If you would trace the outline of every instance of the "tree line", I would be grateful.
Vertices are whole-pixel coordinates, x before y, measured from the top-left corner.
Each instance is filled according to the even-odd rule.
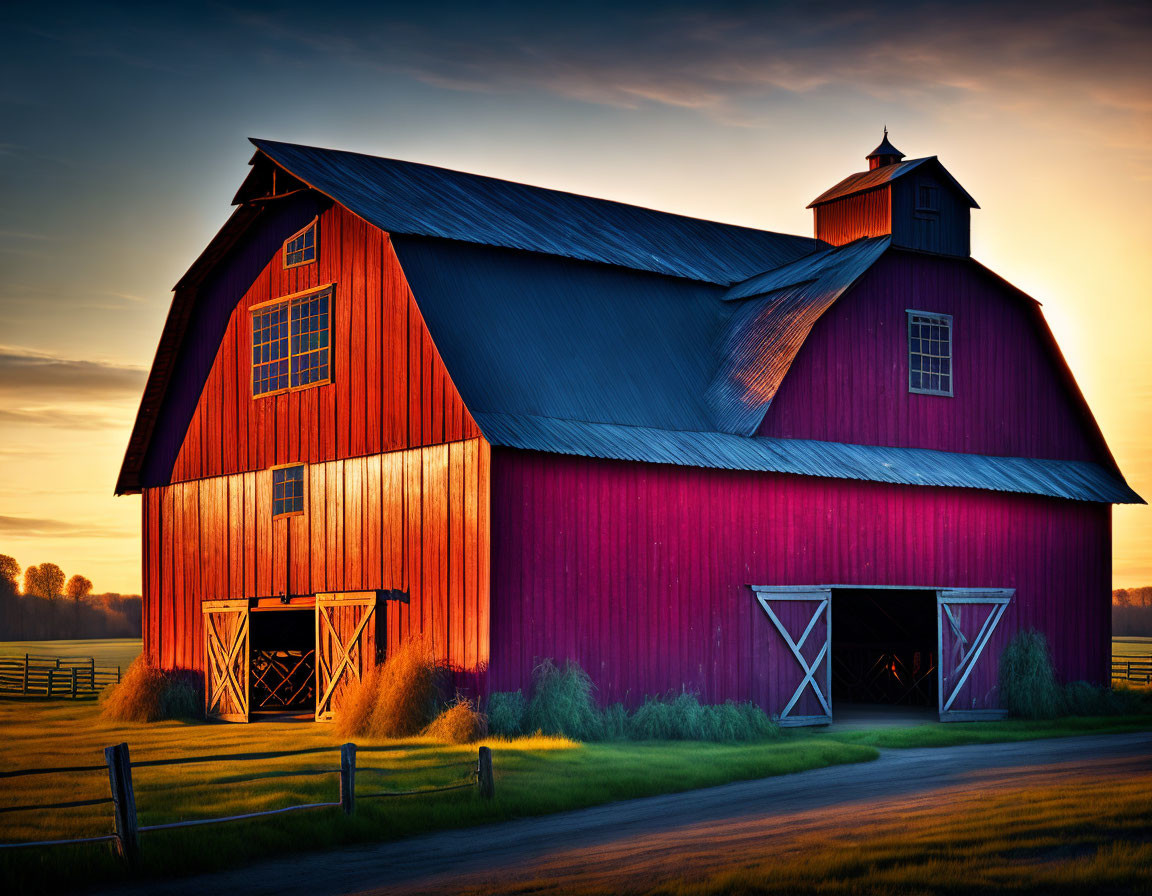
[[[85,576],[76,574],[68,578],[58,564],[46,563],[30,566],[23,570],[12,556],[0,555],[0,640],[36,640],[141,637],[141,596],[115,593],[93,594],[93,583]]]
[[[1128,589],[1118,589],[1113,591],[1112,602],[1112,627],[1114,636],[1152,636],[1152,586]]]

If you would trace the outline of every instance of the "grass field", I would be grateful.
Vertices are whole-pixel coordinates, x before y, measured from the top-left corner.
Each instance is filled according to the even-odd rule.
[[[140,654],[142,643],[140,639],[94,639],[88,640],[16,641],[0,642],[0,656],[16,656],[23,657],[25,653],[42,656],[54,656],[62,658],[94,657],[97,667],[114,667],[118,665],[124,670]]]
[[[1047,721],[949,724],[836,732],[818,729],[786,730],[779,741],[759,744],[643,743],[580,744],[552,737],[489,742],[495,754],[497,800],[481,802],[474,790],[361,802],[351,820],[328,808],[267,819],[144,834],[144,873],[180,874],[242,864],[257,858],[298,850],[302,841],[317,850],[343,843],[397,838],[428,831],[541,814],[618,800],[875,758],[877,747],[941,746],[1113,731],[1152,730],[1152,716]],[[5,741],[0,770],[101,764],[103,747],[123,741],[129,743],[134,764],[160,760],[203,759],[189,764],[144,766],[133,770],[141,825],[223,816],[338,798],[338,742],[330,726],[281,722],[238,725],[168,722],[148,725],[104,722],[92,701],[0,700],[0,727]],[[452,783],[466,770],[424,768],[449,762],[475,763],[475,747],[453,747],[414,739],[360,746],[357,790],[408,789]],[[0,851],[0,876],[15,893],[114,879],[123,873],[104,843],[86,846]],[[35,812],[0,812],[0,842],[93,836],[111,831],[110,805]],[[108,796],[107,774],[95,772],[5,778],[0,808],[93,799]],[[139,641],[74,641],[0,645],[0,652],[96,656],[99,663],[127,663],[139,650]]]
[[[1115,660],[1128,657],[1152,657],[1152,637],[1131,637],[1113,637],[1112,642],[1112,655]]]
[[[876,758],[874,747],[815,738],[733,746],[701,743],[581,744],[555,738],[527,738],[510,742],[492,741],[498,797],[483,802],[473,790],[360,802],[352,819],[331,808],[283,815],[266,819],[143,834],[143,873],[181,874],[240,864],[261,857],[299,850],[301,842],[316,850],[342,843],[395,838],[435,830],[547,813],[619,800]],[[126,724],[103,722],[93,702],[0,701],[0,727],[5,737],[0,772],[21,768],[99,764],[104,746],[127,741],[134,764],[152,760],[209,757],[211,761],[137,768],[133,772],[141,825],[219,816],[338,799],[338,739],[327,725],[264,722],[247,726],[182,723]],[[451,783],[467,771],[463,769],[421,771],[421,767],[455,761],[475,764],[476,748],[447,746],[414,739],[360,746],[357,790],[406,789]],[[123,873],[104,843],[86,846],[0,851],[0,876],[13,892],[27,892],[111,879]],[[0,842],[90,836],[110,832],[110,805],[37,812],[0,812]],[[107,773],[87,772],[4,779],[2,806],[79,801],[108,795]]]

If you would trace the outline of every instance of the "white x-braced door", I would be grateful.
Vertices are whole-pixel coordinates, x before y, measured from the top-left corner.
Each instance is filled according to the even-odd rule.
[[[778,716],[781,726],[828,724],[832,721],[831,698],[831,593],[828,588],[796,589],[777,589],[754,586],[756,597],[772,624],[773,672],[773,689],[777,694],[790,693],[790,698]]]
[[[1001,717],[1004,713],[999,702],[998,685],[999,652],[988,648],[996,630],[1012,599],[1013,590],[958,589],[937,591],[939,674],[939,714],[942,721],[951,721]]]

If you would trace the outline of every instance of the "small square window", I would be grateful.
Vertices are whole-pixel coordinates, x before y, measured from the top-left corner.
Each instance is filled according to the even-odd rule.
[[[952,317],[948,315],[908,310],[908,347],[909,391],[913,393],[952,396]]]
[[[307,264],[316,260],[317,240],[317,220],[313,220],[311,224],[288,239],[284,244],[284,267],[289,268]]]
[[[917,201],[916,203],[917,211],[938,211],[938,206],[937,189],[934,185],[926,184],[919,184],[917,187]]]
[[[302,513],[304,508],[304,465],[299,465],[273,468],[273,516]]]

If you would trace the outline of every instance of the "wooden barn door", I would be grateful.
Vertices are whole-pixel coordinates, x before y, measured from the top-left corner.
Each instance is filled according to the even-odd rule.
[[[325,593],[316,595],[316,721],[331,720],[342,699],[347,686],[354,681],[359,681],[375,665],[377,658],[377,611],[378,592]]]
[[[831,694],[831,593],[829,588],[795,589],[775,589],[755,587],[756,597],[773,625],[774,633],[773,648],[784,648],[773,663],[774,689],[778,694],[792,694],[779,716],[780,725],[788,726],[828,724],[832,721]]]
[[[202,604],[206,656],[205,669],[205,713],[207,718],[246,723],[249,719],[249,610],[247,600],[231,601],[209,601]]]
[[[937,591],[938,628],[939,714],[941,721],[956,721],[1003,717],[1004,713],[999,703],[998,686],[999,651],[988,649],[998,625],[1012,599],[1013,590],[987,590],[961,589]]]

